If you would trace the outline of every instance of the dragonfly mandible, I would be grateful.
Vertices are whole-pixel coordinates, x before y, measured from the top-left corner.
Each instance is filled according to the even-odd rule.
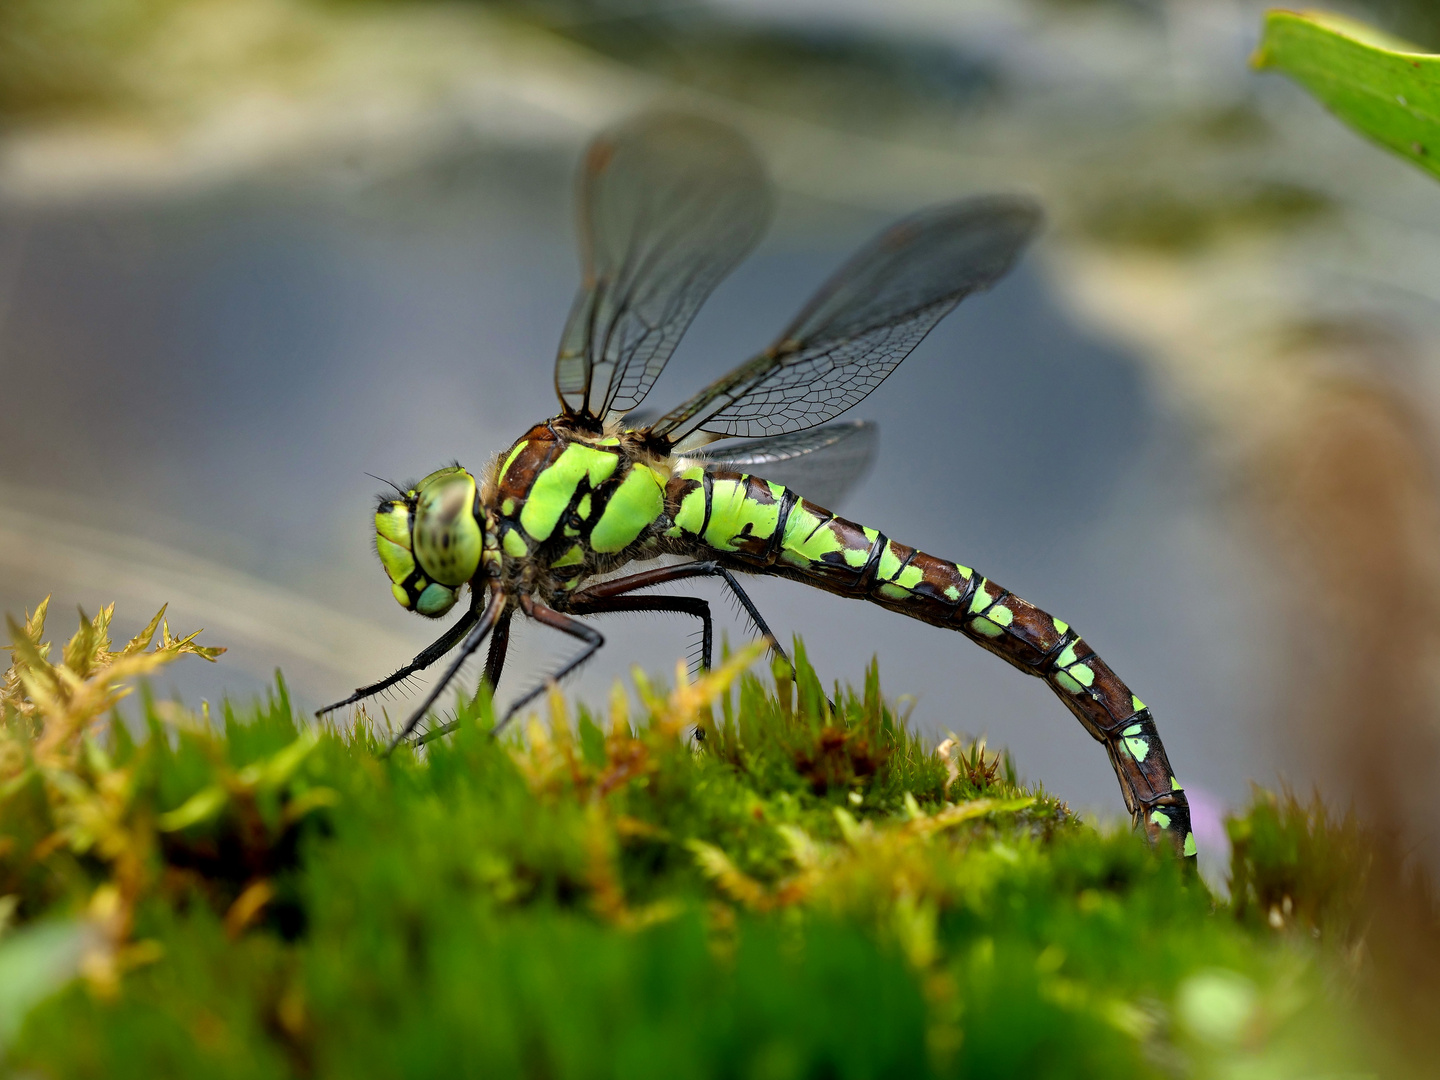
[[[1150,712],[1069,624],[1044,612],[967,566],[936,558],[843,518],[761,473],[848,447],[858,463],[873,427],[832,420],[868,396],[959,301],[1003,278],[1040,228],[1041,209],[1028,197],[977,196],[924,209],[883,231],[831,277],[771,346],[656,420],[626,422],[655,382],[704,299],[758,241],[770,218],[771,192],[763,167],[748,143],[723,123],[658,112],[630,120],[596,138],[586,153],[578,186],[583,280],[562,336],[553,376],[561,408],[475,474],[455,464],[381,499],[375,519],[379,557],[402,607],[436,619],[450,611],[468,586],[469,603],[454,625],[406,666],[321,712],[368,698],[459,651],[389,747],[409,737],[463,665],[489,639],[484,679],[498,686],[515,612],[579,640],[582,650],[550,676],[561,680],[603,647],[603,635],[578,617],[613,612],[676,612],[701,620],[703,666],[712,658],[710,605],[699,597],[646,594],[651,586],[703,577],[718,578],[776,650],[780,648],[737,575],[777,574],[955,631],[1047,683],[1109,755],[1130,814],[1153,840],[1195,857],[1187,799],[1171,768]],[[496,725],[496,733],[544,690],[550,679],[520,696]],[[620,574],[628,565],[664,556],[685,560]]]

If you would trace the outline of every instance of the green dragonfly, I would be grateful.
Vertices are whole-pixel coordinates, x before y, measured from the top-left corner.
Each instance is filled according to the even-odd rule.
[[[1110,756],[1129,812],[1150,836],[1190,858],[1196,853],[1186,797],[1169,765],[1151,713],[1070,626],[965,566],[934,557],[836,515],[771,477],[827,454],[856,470],[867,455],[872,426],[829,422],[865,398],[961,300],[1003,278],[1040,227],[1041,210],[1025,197],[986,196],[945,203],[919,212],[886,229],[836,272],[771,346],[661,417],[642,423],[635,414],[704,299],[759,239],[770,217],[771,193],[763,168],[748,144],[727,126],[695,117],[652,113],[597,137],[584,158],[579,191],[583,281],[562,336],[554,376],[561,407],[476,474],[453,464],[381,499],[375,518],[378,554],[400,605],[434,619],[451,611],[468,585],[469,602],[456,624],[406,666],[321,712],[363,700],[431,666],[458,647],[457,655],[389,746],[408,738],[464,664],[489,639],[484,677],[493,688],[500,680],[515,612],[581,641],[583,649],[550,677],[565,678],[603,646],[604,637],[578,616],[618,612],[676,612],[701,620],[701,664],[711,663],[712,623],[709,604],[701,597],[645,594],[654,585],[715,577],[733,594],[759,633],[778,645],[737,574],[780,575],[955,631],[1047,683]],[[497,732],[548,686],[549,679],[519,697],[495,727]],[[670,563],[621,573],[630,564],[669,556]],[[711,446],[733,436],[747,442]]]

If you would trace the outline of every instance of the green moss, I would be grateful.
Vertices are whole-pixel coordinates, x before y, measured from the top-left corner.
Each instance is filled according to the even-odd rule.
[[[484,697],[461,707],[455,736],[383,761],[368,731],[315,730],[295,719],[282,683],[264,704],[226,711],[220,726],[143,698],[135,739],[122,722],[51,746],[45,736],[79,704],[36,706],[11,679],[0,790],[0,875],[19,926],[0,939],[0,987],[26,964],[31,986],[63,988],[27,1005],[5,1065],[40,1076],[380,1076],[405,1075],[734,1077],[1287,1075],[1361,1067],[1360,1023],[1347,1012],[1345,967],[1307,935],[1280,933],[1250,914],[1283,880],[1293,908],[1358,927],[1352,893],[1333,888],[1335,873],[1293,873],[1296,861],[1355,867],[1355,845],[1264,798],[1232,830],[1237,839],[1236,919],[1181,865],[1128,832],[1098,833],[1015,776],[1013,764],[980,746],[929,748],[885,702],[873,665],[861,690],[823,689],[797,642],[797,672],[766,683],[744,672],[753,650],[693,684],[683,678],[669,691],[638,678],[639,712],[618,692],[602,716],[552,697],[550,720],[496,742],[485,733],[494,718]],[[30,948],[39,930],[70,924],[89,936],[84,953]],[[101,663],[83,685],[106,684]]]
[[[1290,927],[1343,946],[1353,945],[1363,930],[1355,921],[1364,908],[1364,894],[1370,863],[1370,838],[1365,835],[1353,813],[1333,821],[1317,794],[1306,806],[1288,790],[1279,795],[1257,789],[1249,813],[1226,822],[1232,848],[1231,871],[1232,905],[1237,918],[1256,924],[1265,923],[1276,928]]]

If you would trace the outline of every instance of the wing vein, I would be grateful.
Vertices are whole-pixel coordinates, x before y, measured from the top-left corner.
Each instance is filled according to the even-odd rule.
[[[1008,272],[1038,228],[1041,216],[1036,203],[1020,197],[986,196],[944,204],[915,214],[884,231],[827,281],[769,349],[727,374],[655,423],[650,430],[674,443],[699,430],[721,435],[770,436],[803,430],[835,418],[872,392],[952,308],[968,295],[988,288]]]

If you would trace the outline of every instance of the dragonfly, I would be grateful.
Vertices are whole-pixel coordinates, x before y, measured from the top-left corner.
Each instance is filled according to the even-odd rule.
[[[500,681],[516,613],[579,641],[579,653],[513,702],[492,730],[496,734],[551,684],[579,668],[603,646],[605,637],[582,617],[620,612],[678,613],[701,621],[701,666],[710,665],[713,635],[710,605],[701,597],[650,593],[656,585],[717,579],[783,660],[785,654],[739,578],[743,575],[783,576],[958,633],[1047,684],[1107,753],[1128,811],[1153,842],[1193,861],[1196,851],[1186,796],[1168,762],[1152,714],[1073,628],[965,565],[935,557],[837,515],[774,478],[827,455],[855,471],[867,456],[874,426],[835,420],[870,394],[961,299],[992,286],[1014,266],[1041,226],[1041,208],[1027,196],[979,195],[923,209],[882,231],[829,279],[769,347],[655,420],[637,412],[705,298],[757,243],[771,218],[772,190],[756,151],[728,125],[701,117],[652,112],[622,123],[596,137],[584,155],[578,187],[582,282],[561,337],[553,375],[561,411],[531,428],[476,473],[455,463],[380,498],[375,518],[376,547],[396,600],[406,610],[439,619],[470,593],[462,615],[441,637],[395,673],[320,711],[325,713],[379,693],[456,654],[386,750],[409,738],[468,660],[489,640],[483,678],[493,690]],[[454,728],[452,721],[420,736],[422,742]]]

